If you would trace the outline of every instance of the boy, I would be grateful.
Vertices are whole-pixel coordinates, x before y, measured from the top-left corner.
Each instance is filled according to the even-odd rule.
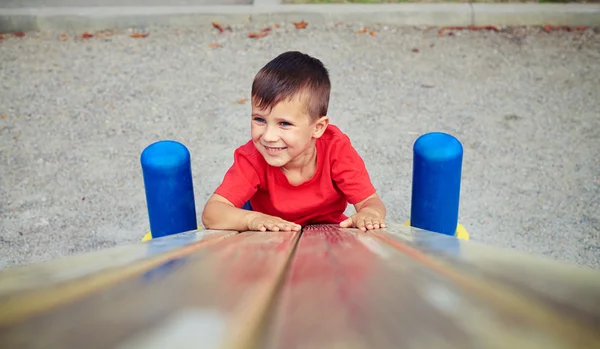
[[[341,227],[356,227],[362,230],[384,228],[385,206],[377,194],[362,159],[352,146],[348,137],[335,126],[330,124],[327,115],[330,92],[329,73],[319,60],[302,53],[294,51],[281,54],[265,65],[256,75],[252,87],[251,140],[235,150],[233,164],[226,173],[223,180],[206,204],[202,216],[203,223],[206,229],[277,231],[298,231],[305,224],[337,224]],[[354,204],[357,213],[347,218],[344,213],[348,203]]]

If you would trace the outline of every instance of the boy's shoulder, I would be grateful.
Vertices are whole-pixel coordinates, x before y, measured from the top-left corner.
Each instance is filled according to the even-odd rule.
[[[252,140],[250,140],[245,143],[237,147],[234,151],[234,161],[242,158],[244,159],[256,167],[263,167],[266,163],[264,159],[255,146]]]
[[[346,134],[337,126],[333,124],[328,124],[327,128],[323,134],[318,140],[322,143],[327,145],[325,146],[331,150],[342,150],[346,146],[352,146],[350,139],[347,134]]]

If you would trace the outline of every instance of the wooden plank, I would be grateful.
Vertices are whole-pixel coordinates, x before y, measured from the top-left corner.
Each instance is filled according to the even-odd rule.
[[[191,245],[195,243],[217,240],[237,233],[232,231],[196,230],[152,240],[147,242],[123,245],[97,251],[64,257],[53,260],[0,270],[0,297],[16,293],[38,289],[42,287],[51,286],[85,276],[89,276],[103,270],[118,268],[133,264],[141,260],[148,259],[163,253],[177,249],[186,245]]]
[[[261,339],[261,348],[296,348],[300,347],[347,348],[501,348],[517,347],[525,349],[542,348],[586,348],[599,347],[598,337],[586,324],[572,322],[553,309],[525,294],[477,274],[469,274],[406,245],[392,246],[393,239],[381,239],[382,231],[375,233],[364,233],[351,229],[342,229],[331,226],[316,226],[305,229],[276,303],[277,307],[269,317],[269,326]]]
[[[394,225],[380,232],[381,236],[420,251],[436,260],[478,277],[485,277],[517,292],[524,293],[563,315],[596,328],[600,328],[600,272],[594,269],[577,266],[508,249],[499,248],[471,241],[464,241],[420,229],[398,225]]]
[[[134,245],[128,245],[67,257],[44,263],[39,263],[6,270],[0,272],[0,326],[23,320],[28,317],[102,290],[130,277],[142,274],[172,260],[193,252],[197,249],[238,233],[231,231],[193,231]]]
[[[257,328],[261,325],[264,314],[274,293],[300,233],[285,232],[275,233],[245,232],[195,250],[191,253],[169,261],[139,276],[130,275],[100,292],[96,292],[81,299],[72,299],[58,307],[22,321],[7,322],[0,327],[0,347],[5,348],[141,348],[154,348],[165,341],[169,341],[168,347],[172,347],[173,338],[206,347],[246,348],[252,345]],[[60,297],[60,292],[48,290],[55,297]],[[94,285],[94,277],[87,281]]]

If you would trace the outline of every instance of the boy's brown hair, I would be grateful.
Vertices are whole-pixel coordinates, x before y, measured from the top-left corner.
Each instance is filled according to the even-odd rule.
[[[321,61],[306,54],[296,51],[289,51],[281,54],[266,64],[255,76],[252,86],[252,98],[258,108],[265,109],[270,109],[280,102],[300,95],[305,98],[306,111],[313,121],[327,115],[331,85],[328,72]]]

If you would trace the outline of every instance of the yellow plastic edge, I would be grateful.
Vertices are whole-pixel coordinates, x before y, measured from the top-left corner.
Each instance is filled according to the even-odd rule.
[[[470,236],[466,228],[459,223],[457,226],[457,228],[454,236],[459,239],[464,240],[470,240]],[[403,225],[410,226],[410,220],[405,221]]]
[[[141,242],[144,242],[152,240],[153,237],[152,236],[151,232],[148,232],[142,237]],[[200,227],[199,225],[198,230],[202,230],[203,229],[201,225]]]

